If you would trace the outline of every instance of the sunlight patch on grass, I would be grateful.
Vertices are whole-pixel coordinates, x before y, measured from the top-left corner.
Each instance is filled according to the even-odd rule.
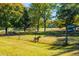
[[[78,49],[74,49],[75,47],[74,45],[63,47],[65,46],[58,46],[52,45],[59,37],[52,36],[48,36],[40,35],[41,37],[39,41],[39,42],[36,43],[32,42],[32,41],[35,36],[36,35],[19,35],[21,36],[17,35],[15,36],[4,36],[0,37],[0,55],[3,56],[7,56],[5,55],[12,56],[49,56],[64,55],[79,55],[79,51],[78,53],[79,50]],[[73,43],[74,39],[71,41],[68,42]],[[78,37],[73,37],[76,38]],[[64,38],[63,36],[62,38]]]

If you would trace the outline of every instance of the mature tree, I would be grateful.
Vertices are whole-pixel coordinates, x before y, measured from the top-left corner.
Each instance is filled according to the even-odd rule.
[[[0,5],[0,17],[1,15],[0,19],[1,23],[0,22],[1,26],[1,27],[5,28],[5,32],[7,35],[8,27],[12,26],[11,25],[11,24],[16,22],[22,17],[23,9],[24,9],[22,4],[18,3],[12,3],[8,4],[10,3],[4,3],[6,4],[2,3]],[[12,23],[9,21],[14,21]]]
[[[37,21],[37,31],[39,31],[39,23],[41,22],[39,22],[41,17],[42,19],[43,17],[44,23],[44,31],[46,31],[46,20],[51,18],[52,10],[53,4],[45,3],[35,3],[31,4],[31,11],[33,12],[33,16]]]
[[[30,16],[34,23],[35,23],[35,27],[37,28],[37,32],[39,32],[39,23],[41,15],[40,12],[41,14],[41,4],[39,3],[32,3],[30,9]]]
[[[68,29],[67,28],[68,24],[73,24],[75,20],[75,16],[79,15],[79,4],[57,4],[57,10],[58,8],[57,14],[57,18],[60,20],[64,20],[65,21],[66,33],[65,45],[68,45],[68,37],[67,39],[68,35]]]
[[[47,3],[43,3],[42,5],[41,3],[41,15],[44,20],[44,33],[46,30],[46,21],[47,19],[51,19],[52,12],[53,6],[54,4]]]
[[[27,8],[25,6],[23,16],[21,19],[24,30],[25,32],[26,28],[30,27],[31,23],[31,21],[28,14]]]

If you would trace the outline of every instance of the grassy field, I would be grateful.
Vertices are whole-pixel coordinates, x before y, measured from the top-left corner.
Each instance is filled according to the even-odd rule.
[[[76,37],[68,37],[70,38],[69,41],[70,45],[68,46],[62,46],[58,44],[61,43],[62,43],[64,36],[60,37],[60,36],[56,36],[54,35],[58,33],[55,33],[55,32],[53,28],[52,31],[48,30],[49,31],[51,32],[48,32],[39,34],[37,34],[41,36],[40,41],[36,43],[32,42],[32,41],[35,36],[34,34],[19,35],[9,36],[0,36],[0,55],[3,56],[79,56],[79,46],[75,43],[79,43],[79,39],[78,41],[79,37],[78,36]],[[50,34],[55,34],[53,35],[48,35]],[[54,32],[52,32],[53,30]],[[59,33],[57,34],[59,35]]]

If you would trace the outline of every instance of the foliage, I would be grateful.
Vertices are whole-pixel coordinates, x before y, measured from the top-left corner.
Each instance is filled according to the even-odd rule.
[[[7,35],[7,31],[8,27],[10,27],[14,25],[16,24],[14,23],[17,23],[19,21],[23,14],[21,13],[23,13],[23,9],[24,9],[23,5],[18,3],[17,4],[15,3],[9,3],[11,4],[5,3],[6,4],[1,3],[0,6],[0,23],[1,27],[4,27]]]
[[[62,20],[60,19],[65,20],[65,23],[67,19],[67,23],[74,23],[75,19],[75,16],[79,15],[79,10],[78,12],[79,8],[79,4],[71,3],[73,4],[59,4],[58,8],[59,6],[57,13],[57,14],[58,19]]]
[[[46,21],[47,19],[51,19],[52,10],[53,4],[45,3],[40,4],[42,3],[32,3],[31,5],[30,12],[31,10],[31,15],[32,19],[35,19],[33,20],[35,24],[37,26],[37,30],[39,30],[40,19],[42,18],[44,23],[42,24],[44,24],[44,28],[46,28]],[[36,22],[37,23],[35,23],[35,22]]]

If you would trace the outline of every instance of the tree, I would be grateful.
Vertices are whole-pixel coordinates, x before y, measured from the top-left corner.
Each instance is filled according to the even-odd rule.
[[[39,23],[41,17],[42,18],[44,19],[44,31],[46,31],[46,20],[51,18],[52,10],[53,4],[45,3],[40,4],[42,3],[32,3],[31,6],[31,10],[33,13],[33,17],[35,17],[37,21],[37,31],[39,31],[39,25],[40,21]]]
[[[23,15],[21,19],[24,30],[25,32],[26,28],[30,27],[31,23],[31,21],[28,14],[27,8],[25,6],[24,10]]]
[[[39,3],[32,3],[30,8],[30,12],[31,16],[30,16],[34,23],[35,23],[35,27],[37,28],[37,32],[39,32],[39,25],[40,21],[39,23],[41,16],[40,12],[41,14],[41,4]]]
[[[58,7],[57,10],[58,8],[57,14],[57,18],[60,20],[64,20],[65,21],[66,33],[65,45],[68,45],[68,29],[67,28],[68,24],[73,24],[75,20],[75,16],[79,15],[79,10],[78,12],[79,8],[79,4],[58,4],[57,7]]]
[[[11,4],[5,3],[6,4],[0,3],[0,17],[1,15],[0,19],[1,23],[0,22],[1,26],[1,27],[5,28],[5,34],[7,34],[8,28],[8,27],[12,26],[12,23],[14,23],[18,21],[22,16],[23,10],[24,8],[22,4],[18,3],[9,3]],[[10,23],[10,21],[11,21],[11,22]],[[13,21],[15,22],[12,22]]]
[[[41,13],[42,17],[44,20],[44,33],[46,30],[46,21],[47,19],[51,19],[52,11],[54,4],[47,3],[43,3],[42,5],[41,3]]]

